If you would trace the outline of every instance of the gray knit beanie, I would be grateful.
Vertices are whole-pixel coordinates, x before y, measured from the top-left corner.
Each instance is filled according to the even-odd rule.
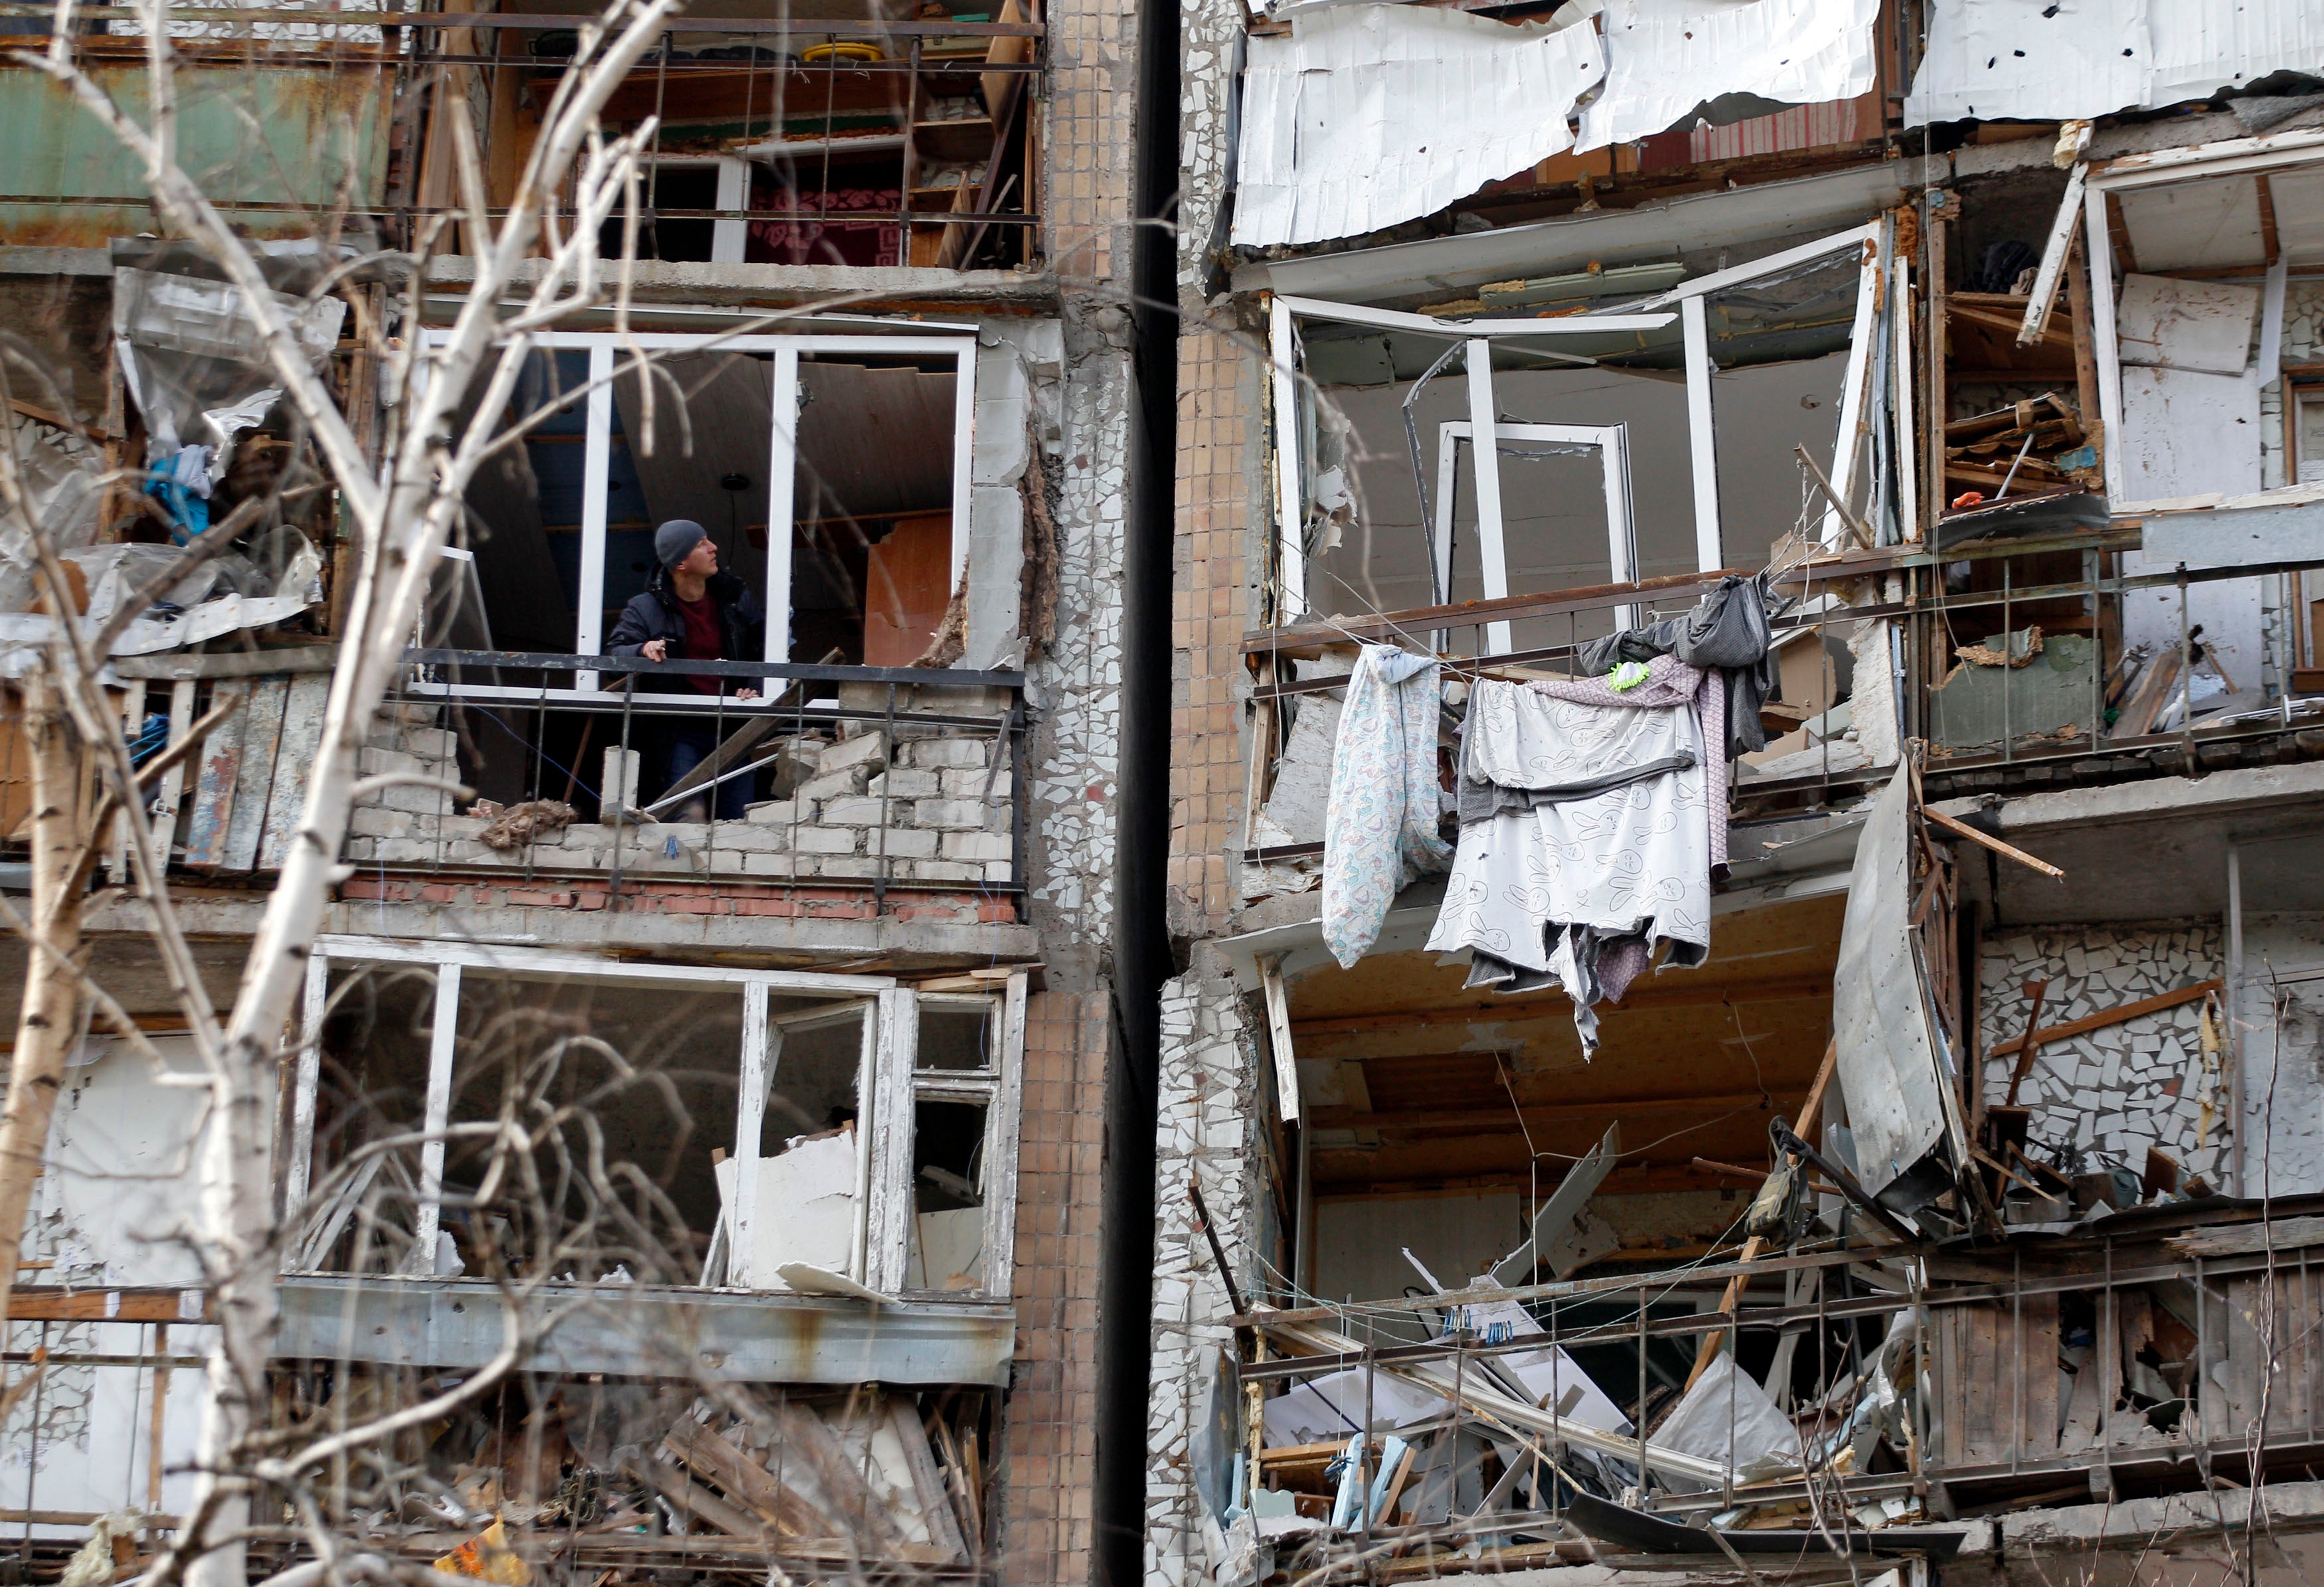
[[[708,538],[706,531],[696,521],[679,519],[666,521],[656,531],[654,541],[657,558],[664,567],[673,567],[687,558],[701,541]]]

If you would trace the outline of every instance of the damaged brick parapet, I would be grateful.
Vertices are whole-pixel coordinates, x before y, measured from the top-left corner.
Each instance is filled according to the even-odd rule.
[[[377,872],[353,875],[337,890],[341,900],[430,905],[460,909],[540,909],[588,912],[604,910],[645,914],[869,920],[882,916],[964,924],[1013,923],[1018,916],[1012,900],[890,889],[881,901],[862,887],[823,890],[731,882],[688,883],[656,878],[625,879],[617,886],[609,880],[550,878],[528,881],[420,876]]]
[[[1229,1496],[1201,1491],[1196,1473],[1224,1474],[1233,1468],[1227,1451],[1240,1443],[1243,1411],[1232,1385],[1229,1296],[1194,1211],[1188,1187],[1199,1184],[1217,1236],[1247,1299],[1259,1290],[1257,1231],[1259,1092],[1259,1045],[1239,987],[1207,947],[1197,949],[1194,969],[1165,985],[1161,997],[1155,1266],[1147,1466],[1147,1581],[1166,1587],[1190,1587],[1211,1580],[1228,1546],[1215,1516]]]

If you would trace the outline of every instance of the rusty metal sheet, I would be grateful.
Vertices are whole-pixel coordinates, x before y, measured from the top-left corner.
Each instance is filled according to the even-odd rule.
[[[875,1381],[903,1385],[1007,1384],[1014,1340],[1014,1310],[1004,1302],[918,1302],[882,1305],[835,1297],[622,1287],[568,1287],[526,1300],[531,1324],[557,1318],[527,1363],[527,1370],[553,1372],[715,1377],[727,1381],[842,1385]],[[504,1347],[501,1292],[488,1281],[293,1276],[281,1282],[282,1317],[274,1352],[279,1358],[374,1361],[459,1370],[482,1368]]]
[[[276,64],[262,57],[254,61],[190,63],[180,70],[179,158],[234,221],[258,237],[306,236],[313,231],[308,207],[328,205],[339,194],[342,175],[353,174],[352,198],[357,205],[375,205],[383,198],[389,68],[365,60],[336,65]],[[10,152],[0,196],[0,223],[14,245],[103,247],[109,239],[153,230],[140,162],[62,88],[34,69],[0,66],[0,145]],[[148,119],[143,65],[125,62],[94,65],[90,75],[132,117]]]

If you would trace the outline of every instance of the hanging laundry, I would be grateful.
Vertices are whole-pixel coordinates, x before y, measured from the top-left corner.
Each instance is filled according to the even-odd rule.
[[[1324,941],[1342,967],[1351,967],[1371,948],[1396,893],[1421,874],[1446,870],[1453,853],[1436,832],[1444,804],[1436,770],[1441,670],[1435,661],[1387,646],[1365,646],[1351,674],[1337,734],[1325,821],[1321,917]]]
[[[1581,647],[1576,659],[1582,672],[1601,678],[1625,666],[1671,654],[1689,667],[1720,670],[1726,697],[1726,759],[1764,749],[1766,743],[1759,710],[1775,692],[1778,673],[1772,655],[1767,575],[1728,575],[1685,616],[1609,635]]]
[[[1646,663],[1646,679],[1618,693],[1608,678],[1523,685],[1481,678],[1472,689],[1455,780],[1461,831],[1444,900],[1427,947],[1471,953],[1469,984],[1515,992],[1559,984],[1572,999],[1585,1056],[1597,1048],[1596,1002],[1618,1000],[1665,944],[1668,964],[1688,968],[1707,958],[1711,873],[1726,863],[1726,768],[1723,755],[1706,750],[1724,739],[1725,687],[1719,676],[1664,655]]]

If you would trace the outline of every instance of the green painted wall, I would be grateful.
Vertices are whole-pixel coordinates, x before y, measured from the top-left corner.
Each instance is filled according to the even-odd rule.
[[[369,206],[381,200],[386,161],[386,66],[273,65],[263,60],[189,63],[180,69],[179,161],[236,221],[259,236],[306,235],[309,226],[298,213],[233,208],[233,203],[329,205],[351,170],[354,202]],[[135,198],[145,191],[141,163],[61,88],[34,70],[0,68],[0,194],[20,198]],[[0,203],[0,240],[14,245],[102,246],[107,238],[158,231],[158,220],[143,202],[107,205]],[[95,67],[92,75],[134,117],[146,119],[144,68],[125,62]]]

